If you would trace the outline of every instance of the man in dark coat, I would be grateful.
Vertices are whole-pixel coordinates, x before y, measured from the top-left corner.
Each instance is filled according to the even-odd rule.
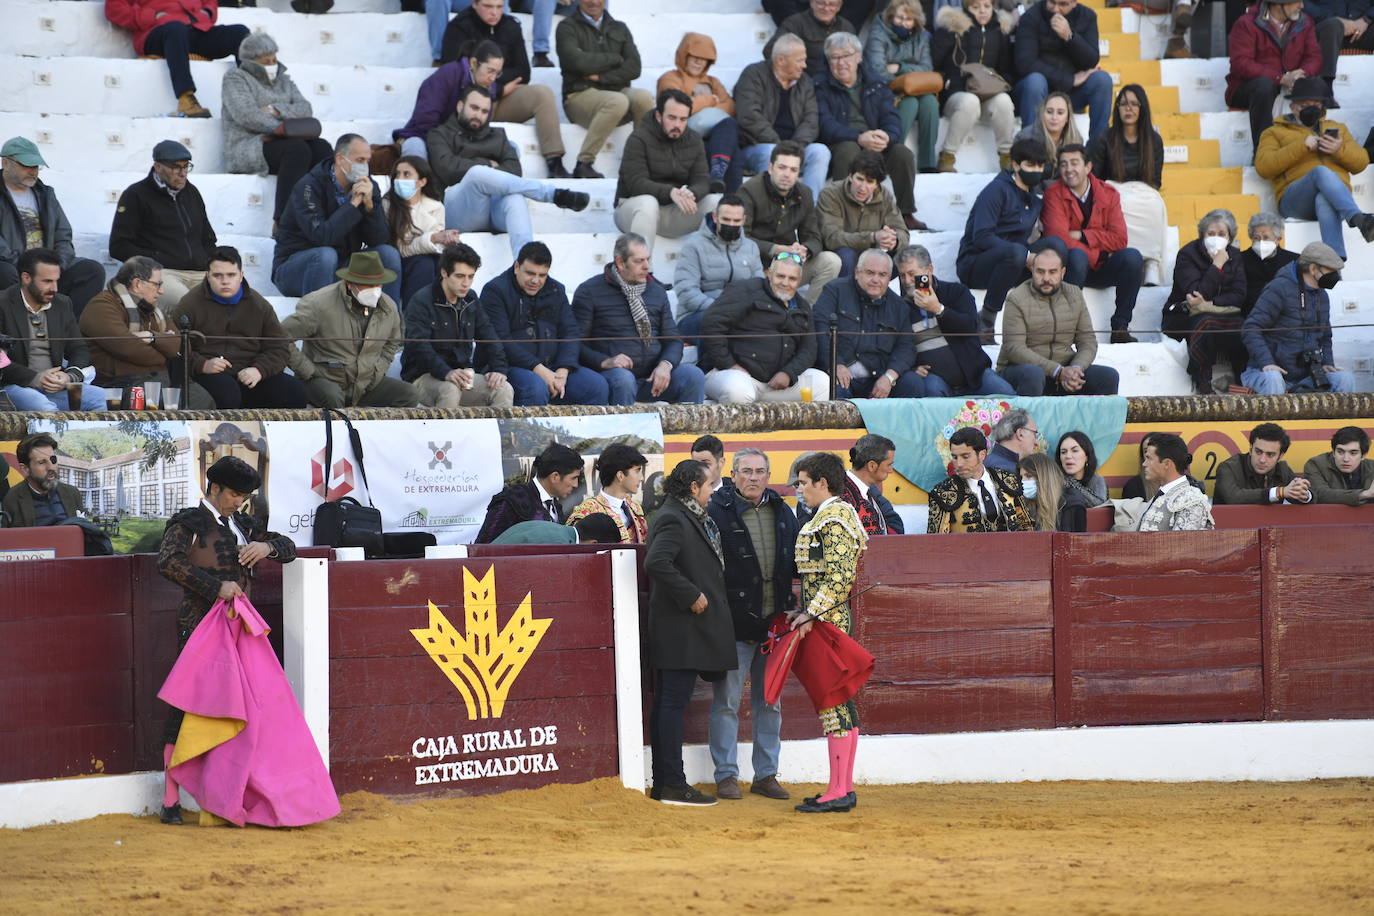
[[[1365,458],[1370,448],[1370,436],[1358,426],[1346,426],[1338,430],[1331,438],[1332,451],[1309,458],[1302,471],[1312,484],[1316,502],[1350,505],[1362,505],[1374,499],[1374,461]]]
[[[69,297],[77,318],[88,300],[103,288],[105,280],[104,268],[98,261],[75,256],[72,227],[52,188],[39,179],[39,168],[47,165],[35,144],[26,138],[14,137],[6,141],[0,151],[3,170],[4,193],[0,193],[0,290],[18,283],[18,258],[23,251],[34,248],[52,249],[60,259],[62,270],[58,291]]]
[[[583,458],[571,448],[556,442],[546,447],[533,461],[530,480],[510,485],[494,496],[490,502],[481,528],[474,542],[479,544],[492,542],[507,529],[520,522],[534,520],[564,523],[567,517],[562,502],[581,486],[584,469]]]
[[[83,340],[73,306],[68,297],[60,293],[60,260],[55,252],[44,248],[31,248],[19,256],[20,283],[0,293],[0,337],[10,338],[5,345],[11,365],[2,388],[17,409],[31,411],[53,411],[70,409],[68,384],[82,384],[79,409],[100,411],[106,408],[106,392],[101,388],[85,383],[86,371],[92,364],[89,345]]]
[[[348,133],[336,140],[334,157],[313,167],[293,188],[278,225],[271,278],[283,295],[303,296],[336,282],[335,271],[347,264],[352,254],[365,249],[377,251],[385,268],[396,275],[392,282],[384,285],[384,292],[394,303],[400,300],[401,261],[384,215],[379,185],[370,178],[371,145],[361,135]]]
[[[842,4],[834,0],[809,0],[809,9],[800,10],[784,19],[764,49],[764,57],[769,58],[775,43],[784,35],[795,35],[804,42],[806,53],[806,72],[813,77],[819,77],[826,72],[824,44],[831,35],[842,33],[858,35],[856,25],[840,13]]]
[[[734,89],[737,117],[740,127],[741,166],[747,171],[762,172],[769,162],[777,144],[788,142],[796,144],[804,182],[815,196],[824,186],[831,155],[829,148],[819,140],[819,116],[813,80],[805,71],[806,46],[798,36],[787,33],[776,40],[766,60],[753,63],[743,69]]]
[[[16,457],[24,474],[24,481],[8,490],[3,499],[4,514],[8,517],[8,526],[13,528],[54,526],[76,518],[83,509],[81,494],[74,486],[58,481],[58,442],[45,432],[23,438],[16,447]]]
[[[296,558],[296,546],[290,538],[267,530],[261,519],[242,511],[243,505],[262,484],[260,473],[238,457],[226,456],[216,461],[206,472],[206,495],[197,506],[181,510],[168,521],[157,559],[159,574],[183,588],[183,597],[177,609],[177,652],[181,651],[200,622],[218,600],[230,601],[249,592],[257,563],[268,558],[284,564]],[[161,816],[163,823],[182,824],[177,785],[167,774]],[[172,707],[164,731],[164,766],[170,762],[183,717],[182,711]]]
[[[513,266],[485,285],[480,300],[496,339],[502,340],[509,366],[507,373],[514,392],[516,406],[542,406],[550,403],[600,405],[608,403],[608,384],[599,373],[579,365],[581,333],[563,284],[549,276],[553,257],[546,244],[535,241],[522,246]]]
[[[832,328],[837,332],[836,365],[831,367],[828,345],[820,348],[819,365],[836,376],[836,397],[843,398],[921,397],[925,394],[923,380],[914,370],[916,354],[912,337],[908,332],[911,326],[910,307],[888,285],[892,270],[892,260],[885,252],[871,248],[859,256],[854,276],[830,282],[816,303],[813,319],[816,332],[827,336]]]
[[[837,254],[825,250],[820,233],[818,216],[811,188],[800,182],[803,152],[801,146],[791,141],[784,141],[771,148],[766,171],[761,171],[743,183],[739,193],[745,212],[745,235],[758,246],[761,264],[766,265],[774,259],[793,256],[801,261],[803,269],[802,283],[807,289],[807,300],[814,303],[827,283],[837,276],[842,265]]]
[[[125,189],[118,201],[110,232],[109,255],[120,262],[139,255],[151,258],[161,266],[163,286],[156,305],[166,313],[171,312],[186,292],[203,281],[209,254],[217,242],[200,191],[187,179],[192,168],[192,155],[185,145],[175,140],[163,140],[153,147],[151,168],[147,177]]]
[[[649,624],[649,664],[654,669],[653,702],[649,725],[652,749],[653,785],[651,797],[669,805],[714,805],[717,799],[702,794],[686,782],[682,760],[685,711],[698,676],[714,682],[738,667],[731,614],[723,572],[723,547],[718,526],[705,510],[711,494],[704,464],[690,459],[679,463],[664,481],[665,500],[652,519],[643,566],[650,583]]]
[[[705,148],[701,135],[686,126],[692,114],[692,100],[680,90],[670,89],[659,94],[655,109],[638,123],[625,144],[616,193],[615,225],[622,231],[636,233],[651,241],[657,237],[676,238],[697,230],[701,226],[704,213],[713,211],[721,195],[710,193],[711,184]]]
[[[1067,92],[1076,111],[1088,109],[1090,121],[1088,141],[1093,140],[1107,129],[1113,91],[1111,75],[1098,68],[1100,53],[1096,12],[1075,0],[1041,0],[1025,10],[1018,22],[1014,47],[1016,70],[1020,77],[1014,92],[1022,124],[1030,124],[1037,118],[1039,107],[1051,91]]]
[[[673,403],[701,403],[704,398],[704,373],[694,365],[681,365],[683,350],[665,288],[650,273],[650,249],[644,237],[629,232],[616,239],[613,262],[602,273],[583,282],[574,293],[572,306],[581,329],[581,364],[600,372],[609,386],[609,404],[630,405],[639,400],[661,400]]]
[[[292,409],[305,408],[307,400],[304,385],[297,377],[285,373],[291,346],[270,302],[249,287],[242,270],[241,254],[234,247],[222,246],[211,252],[206,280],[182,297],[171,322],[177,327],[184,316],[193,330],[190,363],[194,381],[211,394],[218,409],[237,409],[242,407]]]
[[[796,608],[793,582],[796,577],[794,552],[799,522],[781,497],[767,486],[771,467],[767,454],[756,448],[743,448],[735,454],[731,474],[712,495],[707,511],[720,529],[725,559],[725,584],[734,626],[737,668],[715,683],[710,720],[710,743],[719,798],[740,799],[736,753],[739,732],[738,709],[746,676],[751,680],[751,714],[753,726],[753,779],[751,793],[774,799],[788,799],[789,793],[778,784],[781,716],[780,703],[768,704],[763,697],[767,657],[760,652],[773,616]]]
[[[446,246],[440,258],[438,281],[416,293],[405,310],[407,340],[402,355],[401,378],[415,386],[421,405],[451,409],[464,406],[511,407],[515,396],[505,374],[507,367],[505,351],[471,287],[482,260],[470,246],[460,243]]]
[[[1249,433],[1250,451],[1230,457],[1217,466],[1213,503],[1219,505],[1253,505],[1306,504],[1315,501],[1311,484],[1307,479],[1295,476],[1292,470],[1282,458],[1291,443],[1290,437],[1282,427],[1274,423],[1260,423]]]
[[[764,278],[751,278],[728,286],[717,301],[705,312],[701,327],[702,339],[699,364],[708,370],[706,393],[718,403],[752,403],[758,401],[801,401],[803,388],[811,391],[811,400],[828,400],[829,376],[814,368],[818,346],[812,328],[810,305],[796,293],[802,277],[802,266],[793,258],[770,260]]]
[[[971,290],[959,283],[936,278],[929,251],[919,244],[899,250],[895,263],[904,299],[909,303],[915,347],[915,372],[922,378],[925,396],[937,397],[980,395],[1014,395],[1013,387],[993,370],[991,360],[979,344],[977,308]]]

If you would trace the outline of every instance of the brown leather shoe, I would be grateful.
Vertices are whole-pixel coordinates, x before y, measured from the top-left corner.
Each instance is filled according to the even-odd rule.
[[[1166,44],[1164,55],[1164,59],[1191,59],[1193,56],[1187,46],[1183,36],[1176,35],[1170,38]]]
[[[777,778],[773,775],[761,779],[757,779],[751,784],[750,793],[777,800],[785,800],[790,798],[790,793],[778,783]]]
[[[929,231],[929,227],[922,221],[913,214],[907,214],[903,217],[906,228],[910,231]]]
[[[728,777],[717,782],[717,797],[721,799],[730,800],[738,800],[742,799],[742,793],[736,778],[732,777]]]
[[[1114,344],[1139,343],[1138,339],[1131,335],[1128,329],[1113,329],[1110,338],[1110,343]]]

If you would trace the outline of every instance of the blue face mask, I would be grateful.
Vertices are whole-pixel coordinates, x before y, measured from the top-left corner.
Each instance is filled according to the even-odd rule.
[[[894,25],[891,26],[893,34],[900,40],[904,41],[910,38],[912,34],[912,29]]]
[[[398,196],[405,200],[411,199],[415,194],[417,190],[417,181],[412,179],[398,179],[393,182],[393,186]]]
[[[1022,484],[1023,496],[1027,499],[1036,499],[1038,492],[1038,486],[1036,478],[1022,478]]]

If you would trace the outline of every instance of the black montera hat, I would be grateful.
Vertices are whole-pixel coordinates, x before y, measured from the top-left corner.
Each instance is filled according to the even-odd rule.
[[[258,471],[241,459],[231,456],[226,456],[217,460],[206,472],[207,480],[211,483],[216,483],[242,494],[252,493],[262,485],[261,476]]]

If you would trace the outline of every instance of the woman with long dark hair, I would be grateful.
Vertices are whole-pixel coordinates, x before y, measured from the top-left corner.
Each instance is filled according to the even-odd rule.
[[[1149,98],[1139,84],[1128,84],[1120,88],[1114,103],[1109,129],[1088,145],[1087,154],[1093,166],[1093,174],[1115,187],[1119,192],[1130,246],[1141,252],[1145,268],[1145,284],[1162,285],[1168,222],[1167,211],[1161,194],[1164,148],[1162,138],[1153,126]]]
[[[1098,505],[1108,500],[1108,490],[1104,479],[1097,473],[1098,463],[1091,439],[1085,432],[1074,430],[1064,433],[1059,440],[1055,453],[1058,466],[1068,480],[1090,494],[1089,506]]]
[[[391,241],[401,256],[401,300],[397,305],[404,310],[413,296],[436,280],[439,257],[446,245],[457,243],[460,237],[458,231],[445,229],[445,212],[442,188],[435,180],[428,162],[423,157],[407,155],[400,158],[392,170],[390,187],[383,198],[383,206],[390,231]]]
[[[716,804],[716,798],[700,792],[687,782],[682,759],[685,714],[698,676],[709,682],[718,681],[738,666],[733,621],[726,594],[722,540],[719,529],[705,509],[711,495],[704,463],[690,459],[676,465],[663,481],[665,499],[651,520],[643,568],[651,585],[648,617],[650,666],[653,670],[653,697],[649,725],[652,753],[652,798],[666,804],[700,806]]]

